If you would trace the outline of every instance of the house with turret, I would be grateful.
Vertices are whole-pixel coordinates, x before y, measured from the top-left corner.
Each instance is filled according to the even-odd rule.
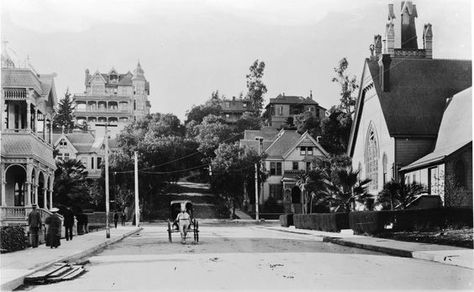
[[[117,126],[109,128],[113,137],[118,133],[129,123],[134,120],[140,119],[150,113],[151,105],[148,98],[150,93],[150,87],[149,83],[146,79],[140,62],[132,73],[129,71],[123,74],[118,73],[113,67],[108,73],[101,73],[97,71],[91,75],[87,68],[85,74],[85,89],[84,93],[74,95],[73,100],[75,108],[73,114],[75,119],[78,124],[87,123],[89,129],[101,131],[96,125],[107,123]]]

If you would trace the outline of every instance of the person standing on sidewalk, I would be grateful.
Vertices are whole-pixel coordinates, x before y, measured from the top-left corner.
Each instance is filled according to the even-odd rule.
[[[119,215],[117,211],[115,211],[114,214],[114,225],[116,229],[117,227],[118,222],[119,218]]]
[[[61,245],[60,244],[61,230],[61,220],[57,214],[59,210],[58,208],[51,208],[51,210],[52,214],[46,218],[45,222],[48,226],[47,235],[46,246],[50,246],[52,248],[56,248]]]
[[[67,241],[73,239],[73,231],[74,219],[74,215],[70,207],[67,207],[66,211],[64,215],[64,219],[65,235]]]
[[[33,203],[32,207],[32,211],[28,214],[28,219],[29,231],[31,239],[31,244],[33,249],[34,248],[38,247],[39,239],[39,231],[41,227],[42,223],[40,212],[37,209],[37,205]]]
[[[123,211],[122,210],[121,217],[121,225],[124,226],[125,226],[126,216],[125,212]]]

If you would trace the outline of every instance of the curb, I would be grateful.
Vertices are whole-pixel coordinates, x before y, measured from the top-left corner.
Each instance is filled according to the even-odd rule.
[[[378,246],[367,244],[358,243],[350,241],[335,237],[329,237],[325,236],[324,238],[323,236],[323,242],[328,242],[344,246],[353,247],[362,249],[375,251],[384,253],[396,256],[412,258],[413,256],[411,251],[404,250],[400,249],[385,247]]]
[[[92,247],[86,250],[51,261],[40,265],[36,267],[24,274],[14,279],[2,284],[0,287],[0,291],[11,291],[17,288],[22,285],[26,277],[43,269],[47,268],[57,262],[76,261],[80,259],[98,251],[123,239],[136,233],[141,231],[144,227],[139,227],[120,236],[116,238],[110,239],[98,245]]]

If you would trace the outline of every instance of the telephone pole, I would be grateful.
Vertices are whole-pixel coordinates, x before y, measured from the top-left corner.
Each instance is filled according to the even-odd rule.
[[[104,126],[105,128],[105,194],[106,216],[106,238],[110,238],[109,216],[110,212],[109,207],[109,160],[108,155],[109,157],[108,136],[108,127],[117,127],[117,125],[112,125],[107,122],[108,123],[100,124],[96,124],[96,126]]]
[[[135,217],[136,227],[140,226],[139,225],[140,212],[139,211],[139,197],[138,178],[138,153],[136,150],[134,153],[134,158],[135,186]]]

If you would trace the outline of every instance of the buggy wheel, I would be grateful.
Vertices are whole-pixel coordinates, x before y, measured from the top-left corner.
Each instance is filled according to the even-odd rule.
[[[171,223],[168,219],[168,236],[170,244],[172,241],[172,237],[171,232],[172,234],[172,228]]]
[[[196,243],[199,242],[199,227],[198,222],[199,221],[195,220],[194,227],[194,240]]]

